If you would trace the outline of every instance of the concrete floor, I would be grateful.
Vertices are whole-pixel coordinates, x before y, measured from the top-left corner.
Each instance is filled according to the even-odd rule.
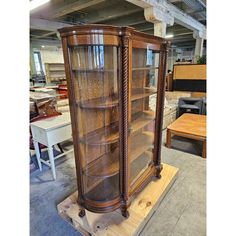
[[[201,143],[197,142],[190,142],[185,139],[174,138],[172,144],[180,150],[168,149],[163,145],[162,150],[162,161],[179,168],[179,175],[173,186],[162,201],[158,209],[153,215],[141,233],[142,236],[149,236],[153,235],[164,236],[202,236],[206,235],[206,161],[199,156],[201,153]],[[76,190],[75,166],[74,162],[73,153],[56,161],[57,180],[53,182],[50,169],[44,168],[43,172],[36,172],[31,175],[30,182],[30,236],[76,236],[80,235],[74,228],[61,219],[57,214],[56,205]],[[165,142],[165,131],[163,134],[163,143]]]

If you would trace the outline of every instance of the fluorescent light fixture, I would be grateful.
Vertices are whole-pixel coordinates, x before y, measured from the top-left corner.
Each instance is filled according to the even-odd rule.
[[[165,38],[173,38],[175,36],[172,34],[168,34],[170,35],[166,35]]]
[[[51,0],[33,0],[31,1],[30,2],[30,11],[31,11],[36,8],[44,4],[45,4]]]

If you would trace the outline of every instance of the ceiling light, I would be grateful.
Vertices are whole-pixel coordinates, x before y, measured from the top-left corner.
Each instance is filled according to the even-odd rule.
[[[170,35],[166,35],[165,38],[173,38],[175,36],[172,34],[168,34]]]
[[[46,46],[42,45],[40,46],[43,48]]]
[[[31,11],[36,8],[44,4],[45,4],[51,0],[33,0],[31,1],[30,2],[30,11]]]

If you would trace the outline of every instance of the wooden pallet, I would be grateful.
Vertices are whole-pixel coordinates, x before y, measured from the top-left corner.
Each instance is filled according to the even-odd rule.
[[[119,209],[113,212],[104,214],[93,213],[86,210],[86,215],[82,218],[79,217],[78,214],[80,208],[76,202],[77,196],[77,191],[68,197],[57,206],[58,212],[61,217],[69,223],[84,236],[92,235],[97,236],[115,236],[119,235],[126,236],[131,236],[138,235],[142,230],[147,222],[156,210],[161,201],[164,197],[176,179],[178,171],[178,169],[172,166],[163,163],[162,177],[160,180],[156,180],[149,183],[141,193],[133,200],[129,209],[130,216],[127,220],[122,216]]]

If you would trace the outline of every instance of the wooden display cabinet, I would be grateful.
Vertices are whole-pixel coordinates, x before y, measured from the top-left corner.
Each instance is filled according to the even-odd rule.
[[[161,160],[161,146],[163,111],[167,49],[167,43],[164,39],[135,31],[133,28],[101,25],[84,25],[59,29],[62,40],[71,116],[78,187],[78,203],[81,207],[80,216],[84,216],[85,209],[99,213],[110,212],[120,207],[123,216],[128,217],[128,208],[132,200],[138,192],[142,190],[152,178],[160,178],[162,169]]]

